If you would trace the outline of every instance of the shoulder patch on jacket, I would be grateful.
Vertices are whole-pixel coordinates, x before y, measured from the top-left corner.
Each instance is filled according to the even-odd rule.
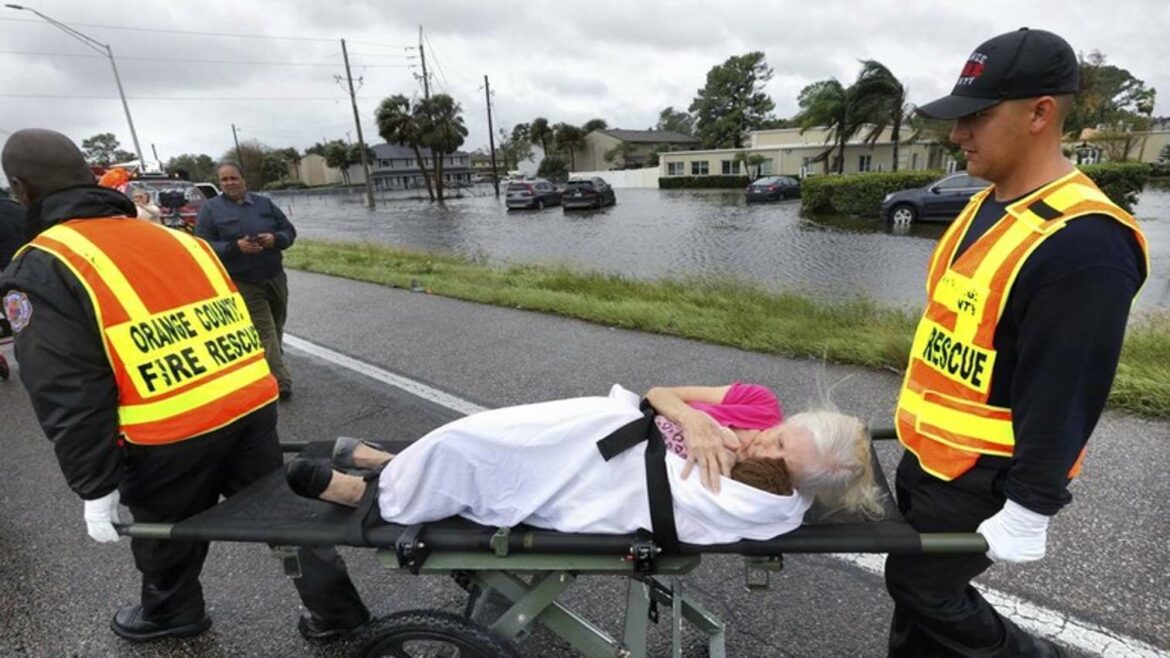
[[[3,314],[10,324],[14,333],[18,333],[30,323],[33,309],[26,292],[14,290],[6,294],[3,299]]]

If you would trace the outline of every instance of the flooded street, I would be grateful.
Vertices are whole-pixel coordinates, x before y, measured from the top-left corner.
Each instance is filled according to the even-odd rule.
[[[637,278],[711,276],[731,276],[769,288],[793,290],[821,298],[863,295],[888,305],[921,305],[927,259],[945,224],[918,224],[903,230],[871,219],[800,216],[800,200],[747,205],[740,191],[619,189],[617,205],[598,211],[563,211],[559,206],[537,211],[509,211],[482,185],[470,195],[448,201],[445,207],[415,198],[379,199],[376,211],[365,209],[361,194],[275,193],[271,195],[292,219],[301,236],[370,241],[419,249],[482,256],[495,263],[565,263],[580,268],[618,273]],[[1136,305],[1139,309],[1170,308],[1170,187],[1149,186],[1135,211],[1150,242],[1153,273]]]

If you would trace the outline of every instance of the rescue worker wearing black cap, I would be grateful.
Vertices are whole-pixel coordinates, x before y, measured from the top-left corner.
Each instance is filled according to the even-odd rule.
[[[68,485],[84,500],[84,517],[90,537],[100,542],[116,542],[119,502],[126,504],[138,522],[176,522],[214,506],[221,495],[230,496],[283,464],[277,433],[277,384],[267,365],[260,340],[243,301],[210,247],[202,240],[135,218],[135,204],[117,191],[97,186],[77,146],[59,132],[20,129],[9,138],[0,157],[15,197],[26,209],[26,244],[0,278],[0,296],[14,331],[21,376],[43,430],[51,441]],[[134,641],[196,635],[209,627],[199,575],[208,550],[208,543],[132,539],[130,548],[142,577],[141,602],[118,609],[110,625],[118,636]],[[370,618],[334,549],[301,548],[302,577],[294,581],[307,610],[298,626],[306,638],[318,639],[349,632]]]
[[[969,173],[994,184],[974,197],[941,238],[929,264],[926,308],[917,329],[894,420],[905,451],[895,476],[897,503],[907,521],[921,532],[980,532],[989,543],[986,555],[890,555],[886,563],[886,586],[895,603],[889,641],[889,656],[1062,656],[1057,644],[1031,636],[996,611],[969,582],[995,562],[1027,562],[1044,557],[1048,522],[1071,498],[1066,487],[1080,469],[1087,441],[1103,409],[1117,365],[1131,304],[1148,272],[1147,242],[1134,219],[1111,201],[1061,154],[1062,125],[1078,90],[1078,60],[1071,47],[1057,34],[1025,28],[987,40],[969,57],[951,94],[917,109],[925,117],[955,121],[949,138],[963,149]]]

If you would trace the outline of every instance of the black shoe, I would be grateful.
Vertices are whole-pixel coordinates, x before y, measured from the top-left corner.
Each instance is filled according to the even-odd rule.
[[[355,624],[346,624],[326,621],[309,612],[302,613],[298,621],[298,630],[305,639],[318,641],[346,636],[358,630],[370,621],[371,616],[369,612],[365,611],[361,620]]]
[[[287,388],[279,388],[279,401],[287,401],[292,398],[293,393],[291,388],[285,387]]]
[[[197,635],[207,630],[211,625],[211,618],[204,613],[201,618],[194,621],[165,623],[151,621],[144,619],[141,605],[130,605],[119,608],[110,624],[111,630],[120,637],[130,641],[141,642],[168,637],[182,638]]]

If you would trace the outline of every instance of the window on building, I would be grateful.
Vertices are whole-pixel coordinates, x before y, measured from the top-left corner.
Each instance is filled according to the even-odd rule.
[[[767,176],[773,174],[774,160],[769,158],[759,165],[759,174],[762,176]]]
[[[680,162],[668,162],[667,165],[667,176],[680,176],[684,174],[684,163]]]
[[[910,170],[918,170],[919,157],[919,153],[911,153],[911,159]]]
[[[723,160],[721,163],[721,173],[724,175],[734,175],[740,173],[740,160]]]
[[[871,170],[872,160],[872,156],[868,154],[864,154],[859,156],[858,167],[858,172],[866,172]]]
[[[709,163],[706,161],[696,161],[691,163],[691,175],[709,175]]]

